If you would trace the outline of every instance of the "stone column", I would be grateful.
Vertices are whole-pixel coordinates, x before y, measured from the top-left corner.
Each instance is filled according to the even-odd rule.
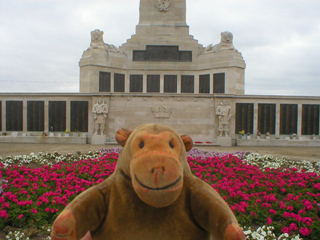
[[[71,104],[70,100],[67,100],[66,103],[66,130],[72,131],[71,130],[71,115],[70,117],[71,113]]]
[[[280,137],[280,103],[276,103],[276,121],[275,134],[276,138]]]
[[[125,93],[129,93],[130,91],[130,74],[126,73],[125,76]]]
[[[199,94],[199,80],[200,76],[198,75],[194,75],[194,92],[195,94]]]
[[[114,93],[114,84],[115,86],[114,81],[115,81],[114,77],[114,73],[112,72],[110,72],[110,93]]]
[[[181,93],[181,74],[180,74],[178,75],[177,76],[177,93]]]
[[[297,118],[298,116],[297,123],[297,136],[300,137],[302,136],[302,104],[298,104],[298,114]]]
[[[160,74],[160,93],[164,93],[164,74]]]
[[[143,74],[143,93],[147,93],[147,74]]]

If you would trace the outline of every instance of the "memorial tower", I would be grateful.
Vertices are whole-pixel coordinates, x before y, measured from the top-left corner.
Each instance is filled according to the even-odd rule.
[[[84,53],[80,61],[80,91],[90,93],[94,92],[127,93],[169,93],[174,94],[189,93],[198,94],[203,93],[212,94],[216,93],[229,94],[244,94],[244,75],[245,63],[241,54],[234,48],[232,32],[221,32],[221,42],[215,45],[211,44],[207,48],[197,42],[189,32],[189,27],[186,22],[186,0],[140,0],[140,13],[139,22],[136,28],[136,33],[125,43],[118,47],[103,42],[103,32],[99,30],[91,31],[91,45]]]

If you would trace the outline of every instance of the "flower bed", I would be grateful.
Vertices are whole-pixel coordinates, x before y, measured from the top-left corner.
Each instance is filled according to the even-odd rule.
[[[244,229],[248,239],[298,239],[319,239],[320,233],[320,165],[307,162],[290,162],[285,159],[276,159],[270,156],[261,156],[245,152],[229,154],[225,153],[207,152],[194,148],[188,154],[188,159],[192,172],[198,177],[204,180],[220,193],[235,213],[240,224]],[[114,171],[120,149],[103,149],[99,152],[90,152],[86,154],[71,154],[61,155],[57,153],[20,156],[13,158],[0,159],[0,233],[6,226],[21,227],[35,226],[40,229],[44,226],[50,226],[61,210],[81,192],[93,185],[101,182]],[[16,239],[9,235],[8,239]]]

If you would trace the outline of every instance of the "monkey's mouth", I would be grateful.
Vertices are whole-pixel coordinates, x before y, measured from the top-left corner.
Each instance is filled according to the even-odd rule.
[[[139,184],[141,186],[149,190],[154,190],[158,191],[161,190],[165,190],[175,185],[180,181],[182,177],[181,176],[174,182],[163,187],[158,187],[154,188],[147,186],[140,181],[135,174],[135,179]]]

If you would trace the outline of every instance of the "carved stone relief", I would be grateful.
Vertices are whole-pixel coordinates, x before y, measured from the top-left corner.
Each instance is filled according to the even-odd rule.
[[[229,131],[229,127],[231,116],[231,107],[228,101],[225,100],[225,101],[220,102],[216,109],[216,114],[218,117],[218,126],[219,136],[221,137],[223,136],[228,137]]]
[[[108,112],[108,105],[103,102],[105,101],[100,99],[93,105],[93,109],[92,111],[95,123],[95,128],[94,135],[104,135],[105,125]]]
[[[173,108],[162,106],[158,107],[152,107],[151,110],[153,113],[155,118],[170,118]]]
[[[156,9],[161,12],[165,12],[169,10],[172,3],[172,0],[154,0],[154,4]]]

